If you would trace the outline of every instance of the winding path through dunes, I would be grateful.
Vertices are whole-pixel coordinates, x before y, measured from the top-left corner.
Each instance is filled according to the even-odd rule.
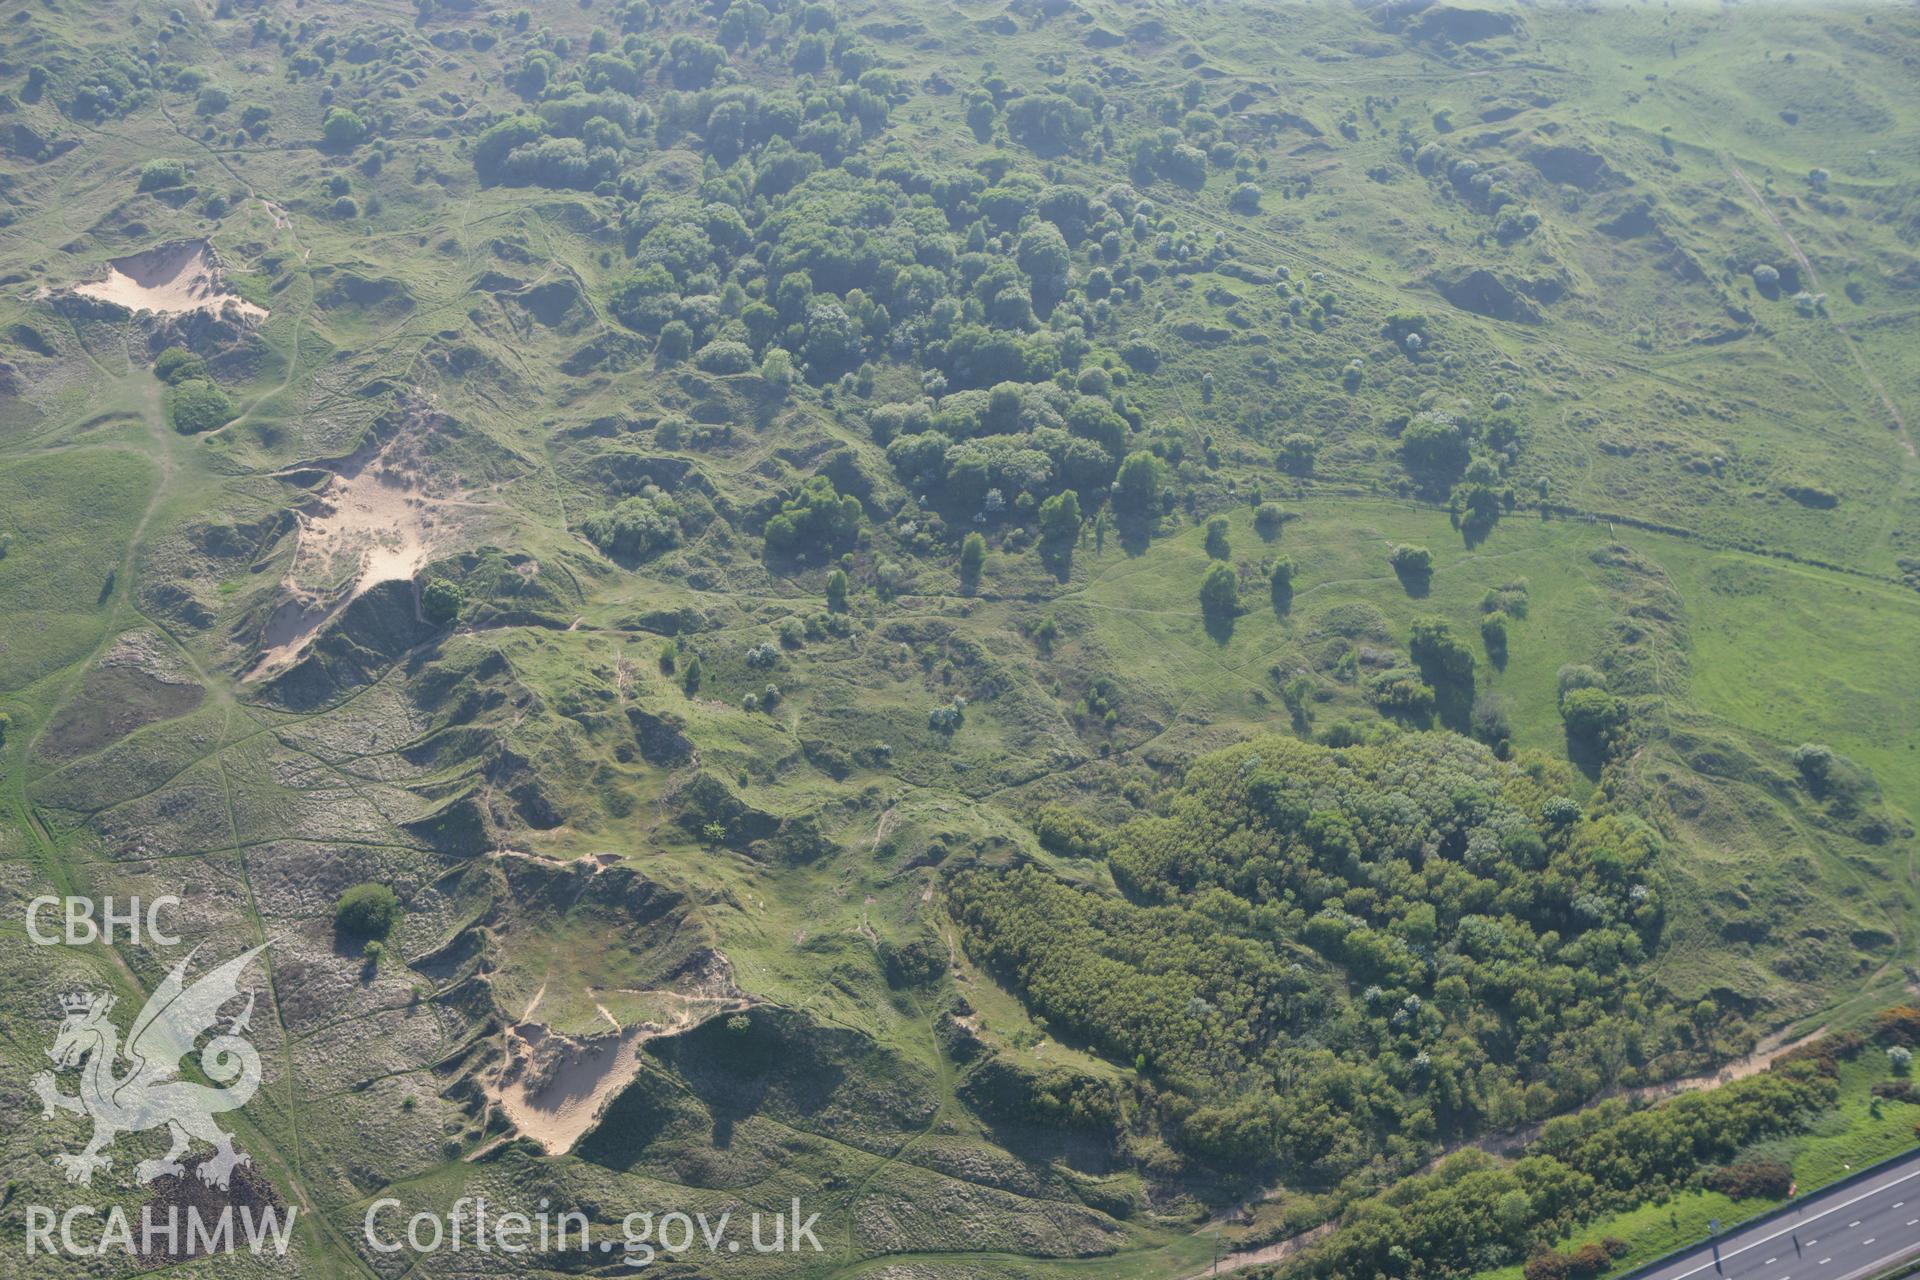
[[[1183,1280],[1202,1280],[1237,1269],[1280,1262],[1332,1233],[1339,1223],[1335,1220],[1310,1229],[1293,1237],[1255,1249],[1227,1254],[1208,1269],[1183,1278]]]

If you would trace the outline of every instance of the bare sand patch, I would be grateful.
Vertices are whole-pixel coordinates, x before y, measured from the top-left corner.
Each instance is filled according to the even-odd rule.
[[[508,1062],[497,1082],[486,1090],[520,1132],[538,1141],[551,1154],[565,1153],[590,1128],[602,1106],[634,1079],[640,1068],[639,1045],[651,1032],[641,1024],[602,1035],[576,1038],[555,1033],[540,1023],[521,1023],[507,1029]]]
[[[600,1035],[572,1036],[557,1033],[545,1024],[524,1020],[506,1029],[507,1062],[485,1090],[520,1133],[540,1143],[550,1155],[564,1154],[594,1125],[604,1107],[633,1081],[641,1067],[640,1048],[648,1039],[681,1032],[716,1014],[748,1009],[753,1002],[747,998],[692,995],[670,991],[635,993],[663,997],[679,1009],[664,1022],[646,1021],[623,1027],[605,1005],[595,1002],[595,1009],[614,1029]]]
[[[125,257],[108,260],[106,279],[72,285],[73,293],[117,305],[134,312],[146,311],[164,315],[203,311],[219,314],[233,314],[245,319],[264,320],[268,311],[224,289],[218,257],[208,240],[201,239],[169,243]]]
[[[317,633],[345,607],[380,582],[413,580],[459,525],[463,509],[474,507],[458,490],[435,486],[414,458],[404,435],[398,435],[337,465],[309,501],[299,509],[296,551],[283,583],[288,598],[277,608],[266,628],[259,657],[243,678],[251,682],[293,666]]]

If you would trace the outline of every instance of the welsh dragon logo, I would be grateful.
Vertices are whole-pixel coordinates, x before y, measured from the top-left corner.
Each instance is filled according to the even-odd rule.
[[[204,1183],[226,1190],[234,1168],[250,1160],[213,1121],[213,1114],[242,1107],[255,1094],[262,1075],[259,1054],[242,1033],[249,1029],[255,993],[246,992],[246,1006],[198,1052],[199,1069],[214,1087],[178,1079],[182,1059],[193,1052],[200,1036],[220,1024],[219,1009],[239,996],[239,974],[265,949],[265,944],[242,954],[187,986],[183,976],[198,949],[176,965],[136,1017],[124,1047],[109,1016],[116,999],[110,994],[73,993],[60,997],[64,1018],[49,1054],[59,1071],[80,1068],[77,1096],[59,1092],[54,1071],[41,1071],[30,1081],[49,1119],[59,1111],[87,1115],[95,1128],[84,1150],[53,1157],[70,1182],[89,1185],[96,1170],[111,1168],[112,1158],[102,1153],[121,1135],[166,1126],[171,1147],[162,1158],[139,1161],[134,1174],[139,1183],[185,1172],[180,1160],[196,1138],[217,1149],[196,1171]]]

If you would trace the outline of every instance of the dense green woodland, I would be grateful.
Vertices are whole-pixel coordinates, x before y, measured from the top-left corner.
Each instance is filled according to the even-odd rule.
[[[1138,818],[1101,841],[1125,902],[1066,885],[1038,869],[960,874],[950,892],[970,948],[1055,1023],[1164,1082],[1181,1142],[1220,1160],[1275,1165],[1305,1184],[1332,1184],[1381,1155],[1403,1162],[1432,1142],[1539,1118],[1583,1101],[1605,1085],[1669,1076],[1698,1056],[1700,1039],[1642,971],[1662,927],[1656,837],[1635,821],[1585,815],[1549,769],[1498,763],[1487,749],[1449,735],[1412,735],[1339,751],[1272,737],[1197,760],[1161,816]]]

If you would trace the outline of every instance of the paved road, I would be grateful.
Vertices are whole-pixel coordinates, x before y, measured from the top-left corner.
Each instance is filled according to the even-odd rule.
[[[1920,1253],[1920,1152],[1915,1152],[1863,1181],[1804,1197],[1795,1209],[1748,1228],[1725,1232],[1716,1242],[1677,1257],[1645,1274],[1645,1280],[1858,1280]]]

